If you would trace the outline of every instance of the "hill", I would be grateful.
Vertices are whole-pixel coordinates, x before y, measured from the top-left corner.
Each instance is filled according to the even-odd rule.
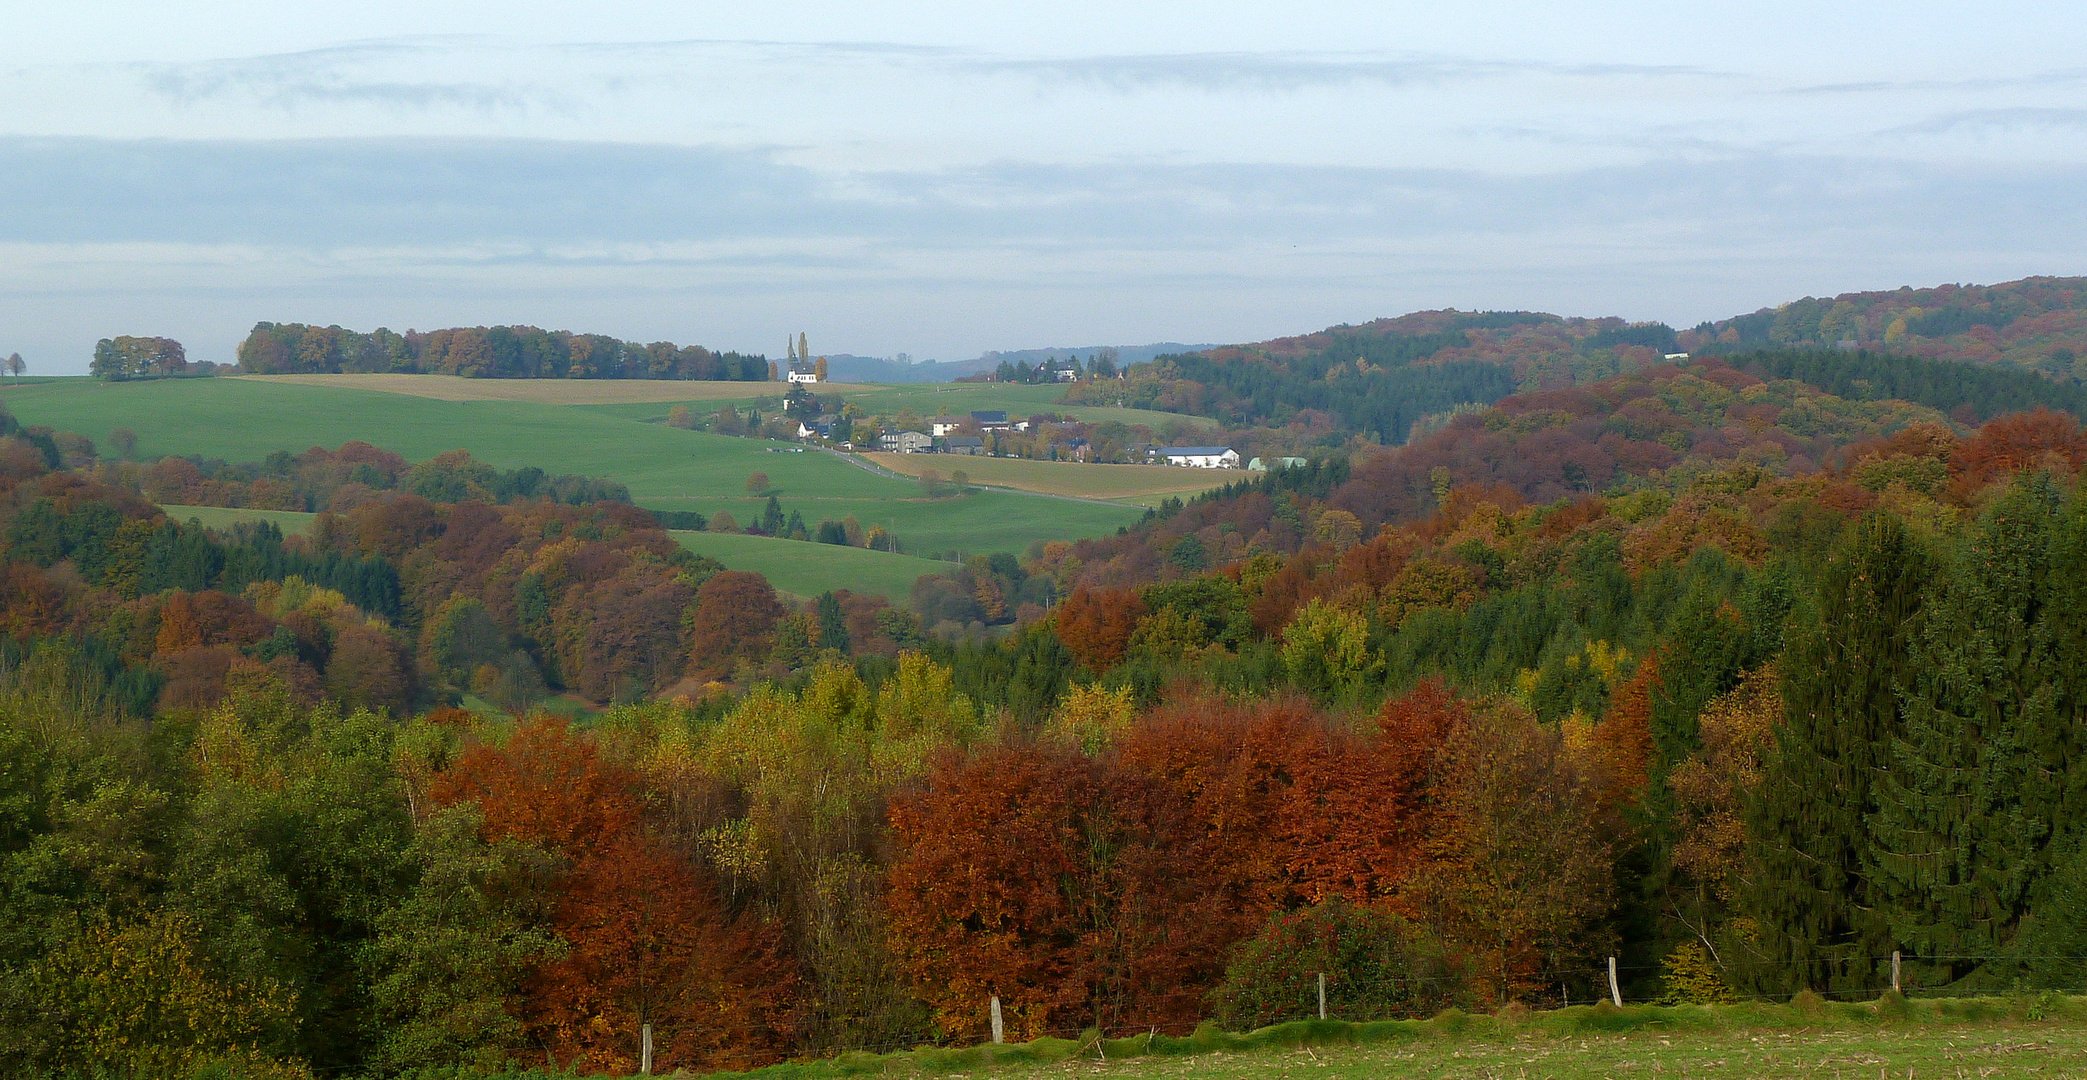
[[[2087,367],[2087,278],[2031,278],[1989,286],[1944,286],[1804,299],[1678,332],[1664,323],[1632,323],[1616,317],[1583,318],[1522,311],[1427,311],[1264,341],[1183,352],[1132,366],[1123,384],[1095,383],[1076,387],[1067,398],[1210,416],[1231,427],[1292,428],[1330,447],[1356,432],[1393,445],[1455,413],[1490,404],[1511,393],[1584,385],[1650,365],[1677,351],[1735,356],[1775,351],[1854,350],[1932,361],[1962,361],[2040,376],[2054,385],[2077,388]],[[2077,389],[2041,402],[2058,408],[2079,409]]]
[[[850,517],[886,528],[911,553],[1023,551],[1034,543],[1107,533],[1136,520],[1140,509],[1047,499],[1009,491],[986,492],[963,498],[928,499],[918,483],[873,475],[842,460],[786,443],[677,429],[663,423],[666,404],[571,406],[528,400],[449,401],[387,392],[237,377],[115,383],[62,378],[9,390],[6,402],[23,423],[84,433],[106,445],[107,433],[120,428],[136,433],[135,458],[149,462],[167,456],[259,463],[274,453],[360,441],[421,461],[458,448],[499,469],[533,468],[607,478],[627,486],[632,500],[648,509],[731,515],[743,524],[760,516],[771,493],[747,491],[749,476],[763,472],[787,514],[797,512],[810,524]],[[701,400],[702,383],[688,400],[697,408],[716,409],[719,403]]]
[[[1682,349],[1720,351],[1814,346],[1870,349],[1923,358],[1995,364],[2039,372],[2054,379],[2076,383],[2087,378],[2087,277],[2032,277],[1990,285],[1955,285],[1848,293],[1822,298],[1807,297],[1750,314],[1705,323],[1678,335]]]

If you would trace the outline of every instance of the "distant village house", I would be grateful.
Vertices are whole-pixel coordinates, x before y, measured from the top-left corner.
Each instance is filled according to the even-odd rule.
[[[1238,468],[1240,464],[1239,454],[1230,448],[1214,446],[1183,446],[1159,448],[1153,451],[1153,457],[1164,464],[1180,467],[1199,468]]]

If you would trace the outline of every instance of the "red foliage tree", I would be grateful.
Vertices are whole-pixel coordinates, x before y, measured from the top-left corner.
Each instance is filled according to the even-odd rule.
[[[1126,770],[1064,750],[1027,747],[991,752],[973,761],[945,766],[923,793],[894,805],[890,816],[897,847],[888,894],[893,951],[945,1030],[973,1038],[985,1032],[987,998],[1002,996],[1017,1035],[1070,1034],[1094,1024],[1108,1030],[1189,1027],[1200,1011],[1201,992],[1221,971],[1224,930],[1239,915],[1211,885],[1208,868],[1193,865],[1187,815],[1172,791]]]
[[[772,646],[775,626],[785,612],[771,585],[758,573],[725,570],[712,576],[697,592],[691,635],[694,673],[702,677],[719,678],[729,676],[737,659],[763,657]]]
[[[1095,672],[1105,671],[1122,660],[1139,618],[1145,614],[1145,606],[1137,592],[1130,589],[1091,588],[1079,584],[1059,607],[1056,618],[1058,637],[1082,663]]]
[[[2029,412],[2011,414],[1990,421],[1957,447],[1949,462],[1956,490],[1960,495],[2019,470],[2043,468],[2076,473],[2087,458],[2087,433],[2069,416],[2041,407]]]
[[[486,840],[513,839],[537,844],[559,853],[568,865],[549,901],[553,913],[547,925],[570,946],[564,958],[542,965],[527,981],[523,1020],[566,1067],[623,1072],[636,1068],[643,1025],[654,1026],[655,1068],[736,1069],[773,1060],[785,1050],[793,1024],[794,975],[776,929],[751,915],[733,919],[722,909],[714,885],[681,856],[645,834],[634,774],[601,761],[591,741],[576,734],[561,720],[540,717],[519,727],[505,748],[479,742],[429,782],[428,794],[443,805],[470,799],[479,806]]]

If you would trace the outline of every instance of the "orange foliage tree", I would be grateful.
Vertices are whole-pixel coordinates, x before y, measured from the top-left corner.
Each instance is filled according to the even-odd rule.
[[[1058,637],[1075,656],[1092,671],[1103,672],[1121,661],[1139,620],[1147,611],[1136,590],[1095,588],[1080,584],[1057,609],[1056,622]]]
[[[795,979],[776,930],[753,916],[730,917],[720,905],[714,885],[685,858],[645,832],[634,774],[601,761],[591,740],[572,732],[563,721],[541,717],[519,727],[504,748],[478,742],[429,783],[429,795],[443,805],[469,800],[480,806],[484,839],[536,843],[562,856],[567,866],[550,898],[547,926],[568,945],[565,957],[542,965],[528,980],[523,1019],[530,1033],[568,1067],[631,1072],[638,1062],[642,1026],[654,1026],[655,1068],[737,1069],[776,1058],[790,1045]]]

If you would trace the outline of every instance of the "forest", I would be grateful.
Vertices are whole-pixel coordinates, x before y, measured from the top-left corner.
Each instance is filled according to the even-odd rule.
[[[364,334],[334,326],[260,322],[237,348],[238,371],[249,374],[384,373],[444,374],[473,378],[569,378],[764,381],[778,377],[766,356],[714,351],[695,345],[676,347],[672,342],[635,343],[601,335],[542,330],[527,326],[466,327],[398,333],[382,328]]]
[[[2087,430],[2068,412],[1982,403],[1981,368],[1797,370],[1734,357],[1645,365],[1587,383],[1513,393],[1395,447],[1365,446],[1162,507],[1122,534],[975,560],[920,580],[911,612],[839,591],[800,602],[679,548],[645,510],[439,459],[430,471],[355,445],[247,467],[98,460],[70,434],[0,423],[0,1052],[30,1075],[458,1076],[527,1066],[628,1075],[649,1024],[661,1073],[982,1038],[997,996],[1013,1037],[1248,1027],[1307,1014],[1322,971],[1335,1015],[1365,1019],[1594,1000],[1614,954],[1631,1000],[1877,995],[1898,952],[1910,988],[1968,993],[2086,985],[2087,651]],[[154,501],[204,482],[249,500],[264,481],[321,512],[307,537],[253,525],[219,533],[170,520]],[[1005,627],[952,640],[923,632],[922,619]]]
[[[1971,405],[1971,419],[2042,405],[2079,413],[2087,395],[2087,278],[2033,278],[1990,286],[1952,286],[1810,298],[1678,332],[1665,324],[1520,312],[1428,311],[1267,341],[1165,356],[1127,367],[1124,379],[1075,384],[1066,400],[1086,404],[1121,404],[1210,416],[1235,429],[1235,439],[1276,445],[1266,430],[1283,429],[1289,448],[1334,450],[1359,433],[1385,446],[1402,443],[1512,394],[1584,386],[1657,364],[1676,351],[1713,356],[1771,379],[1799,379],[1843,398],[1900,398],[1945,409]]]

